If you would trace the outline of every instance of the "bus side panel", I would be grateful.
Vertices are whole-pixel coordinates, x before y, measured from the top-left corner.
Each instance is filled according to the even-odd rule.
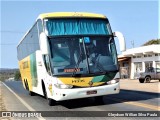
[[[26,88],[25,83],[25,81],[27,85],[28,83],[29,90],[32,91],[32,82],[31,78],[30,65],[30,56],[27,57],[19,61],[19,66],[21,75],[22,81],[24,88]]]
[[[51,76],[48,75],[43,61],[41,52],[39,50],[25,58],[20,61],[19,62],[19,66],[22,79],[22,82],[25,89],[26,89],[24,80],[28,82],[29,90],[30,91],[34,92],[38,94],[43,95],[42,84],[42,80],[43,80],[46,86],[45,86],[47,90],[48,93],[48,85],[47,87],[48,80]]]
[[[38,82],[37,77],[37,70],[36,57],[36,53],[34,53],[30,55],[30,67],[31,77],[32,83],[32,87],[37,87]]]

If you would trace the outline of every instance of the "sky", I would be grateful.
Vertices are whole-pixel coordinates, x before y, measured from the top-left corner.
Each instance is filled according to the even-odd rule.
[[[158,0],[123,0],[125,1],[119,0],[97,0],[99,1],[91,0],[86,1],[82,0],[81,1],[75,0],[70,1],[68,0],[62,0],[56,1],[50,0],[22,1],[13,1],[15,0],[6,1],[2,0],[0,4],[1,5],[0,16],[1,14],[0,24],[1,28],[0,33],[0,68],[18,68],[18,64],[16,47],[21,39],[24,35],[31,27],[35,21],[39,14],[43,13],[54,12],[89,12],[103,14],[108,18],[111,25],[112,31],[120,31],[125,36],[126,44],[126,48],[129,49],[133,47],[138,47],[150,40],[160,38],[159,32],[158,15],[159,8],[160,2],[158,4]],[[119,44],[120,43],[116,42],[118,52],[119,54]],[[134,40],[134,46],[131,44]]]

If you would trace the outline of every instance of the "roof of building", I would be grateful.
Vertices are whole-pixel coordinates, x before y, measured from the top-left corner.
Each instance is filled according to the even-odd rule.
[[[137,47],[138,48],[127,49],[126,51],[122,52],[122,55],[125,56],[132,56],[140,54],[145,54],[156,53],[160,53],[160,44],[156,44],[158,45],[152,45]]]
[[[51,13],[46,13],[40,14],[38,18],[42,19],[49,18],[66,18],[77,17],[92,18],[105,18],[107,17],[101,14],[90,13],[84,12],[53,12]]]

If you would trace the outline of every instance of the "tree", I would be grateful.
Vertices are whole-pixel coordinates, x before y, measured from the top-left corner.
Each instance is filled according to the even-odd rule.
[[[15,80],[20,80],[21,79],[21,75],[19,70],[15,72],[14,77]]]
[[[156,44],[160,44],[160,39],[153,39],[151,40],[150,40],[147,42],[142,45],[145,46]]]

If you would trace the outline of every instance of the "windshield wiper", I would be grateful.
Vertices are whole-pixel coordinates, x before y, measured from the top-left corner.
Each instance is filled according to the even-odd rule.
[[[101,71],[103,72],[104,70],[103,66],[98,62],[98,59],[97,61],[95,57],[94,61],[91,57],[91,61],[95,66],[97,68]],[[97,60],[99,57],[98,55]]]
[[[72,77],[75,76],[75,72],[76,73],[80,63],[82,58],[82,54],[84,53],[81,52],[77,62],[74,69],[74,72],[72,73]]]
[[[94,60],[91,58],[91,62],[94,62],[92,63],[96,66],[95,67],[99,69],[101,73],[105,74],[110,73],[109,71],[105,70],[101,64],[100,64],[98,60],[100,55],[99,54],[96,61],[96,57]]]

